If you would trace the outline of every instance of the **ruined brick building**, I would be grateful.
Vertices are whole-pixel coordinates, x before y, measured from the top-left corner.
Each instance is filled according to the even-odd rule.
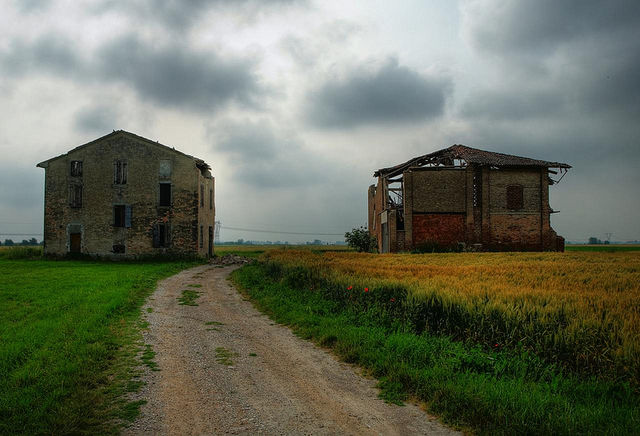
[[[373,174],[379,182],[368,189],[368,225],[371,234],[377,237],[379,252],[409,251],[421,247],[436,246],[450,248],[465,246],[483,250],[564,251],[564,240],[550,227],[550,214],[555,212],[549,206],[549,185],[555,183],[550,175],[563,175],[571,166],[565,163],[551,162],[480,150],[462,145],[454,145],[448,148],[418,157],[393,167],[380,169]]]
[[[213,251],[215,205],[214,200],[214,181],[209,166],[204,161],[158,143],[125,131],[119,130],[73,149],[64,154],[39,163],[37,166],[45,169],[44,209],[44,253],[52,255],[64,255],[68,253],[121,257],[162,254],[212,255]]]

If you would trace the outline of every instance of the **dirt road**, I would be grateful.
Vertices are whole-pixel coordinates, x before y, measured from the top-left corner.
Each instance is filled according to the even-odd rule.
[[[144,339],[157,352],[156,361],[160,371],[147,371],[146,384],[138,397],[146,400],[140,418],[123,433],[128,434],[363,434],[405,435],[412,434],[454,434],[413,405],[399,406],[387,404],[378,398],[374,380],[362,377],[354,367],[336,360],[332,355],[293,335],[288,328],[274,324],[269,318],[259,312],[237,292],[227,279],[234,267],[217,267],[206,265],[184,271],[161,282],[144,309],[149,326]],[[184,290],[200,292],[194,306],[178,304]]]

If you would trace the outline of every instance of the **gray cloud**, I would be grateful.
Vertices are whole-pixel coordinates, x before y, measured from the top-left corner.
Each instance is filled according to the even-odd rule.
[[[348,128],[367,124],[418,121],[436,117],[443,113],[446,95],[451,85],[450,80],[442,77],[427,77],[408,68],[399,65],[397,59],[391,58],[377,70],[372,72],[362,68],[350,72],[343,80],[328,80],[310,93],[307,103],[307,118],[311,124],[323,128]]]
[[[20,39],[12,40],[6,50],[0,53],[0,69],[6,74],[14,76],[20,76],[28,73],[33,74],[49,73],[50,74],[67,75],[78,73],[84,68],[83,61],[70,40],[54,35],[49,35],[28,43]]]
[[[207,111],[217,109],[232,101],[251,107],[259,106],[258,98],[265,93],[253,71],[255,66],[253,61],[245,59],[223,59],[214,52],[199,53],[178,45],[158,47],[147,43],[135,36],[129,35],[108,43],[98,51],[100,75],[105,78],[126,83],[136,90],[140,96],[158,103],[202,111]]]
[[[492,88],[479,89],[470,96],[463,109],[463,115],[507,120],[512,119],[563,114],[574,119],[580,116],[600,114],[604,116],[636,119],[640,114],[640,54],[640,3],[633,1],[600,2],[579,0],[560,2],[549,0],[534,3],[524,2],[503,3],[496,0],[486,0],[467,7],[465,22],[472,45],[484,53],[491,53],[503,61],[497,66],[508,80]]]
[[[208,134],[214,151],[225,155],[232,168],[234,181],[250,186],[255,189],[276,188],[299,188],[316,184],[326,180],[327,175],[333,172],[329,163],[322,156],[305,149],[302,141],[291,132],[275,127],[271,122],[264,120],[250,121],[225,120],[209,127]]]
[[[118,116],[117,112],[113,107],[105,105],[96,105],[96,106],[84,108],[78,111],[75,115],[74,120],[74,124],[77,129],[84,132],[93,133],[104,133],[117,128]]]
[[[637,30],[637,24],[640,18],[640,3],[634,0],[613,0],[605,2],[594,0],[568,0],[564,1],[544,0],[533,2],[516,1],[506,2],[499,0],[487,0],[466,4],[468,29],[474,44],[477,48],[494,52],[500,55],[530,53],[545,56],[563,44],[585,38],[602,38],[632,30]]]
[[[38,207],[42,204],[43,195],[42,170],[31,165],[27,166],[13,162],[7,162],[3,160],[0,164],[0,192],[0,210],[5,211],[11,211],[22,208],[27,209]]]
[[[146,21],[159,24],[174,31],[185,31],[197,22],[211,9],[225,10],[233,8],[236,15],[243,15],[249,18],[264,11],[275,9],[279,6],[288,6],[296,3],[305,4],[308,0],[141,0],[124,2],[115,0],[106,0],[93,9],[95,13],[103,13],[108,10],[117,10],[137,19],[143,16]]]
[[[14,3],[20,11],[24,13],[29,13],[46,10],[51,6],[51,0],[18,0]]]
[[[119,82],[130,86],[142,99],[176,108],[205,112],[215,111],[232,102],[251,108],[260,108],[260,100],[267,92],[254,72],[257,63],[251,59],[223,58],[213,51],[199,52],[179,44],[157,46],[131,34],[108,42],[96,50],[91,57],[83,58],[78,49],[70,40],[55,36],[42,37],[31,43],[15,40],[6,51],[0,53],[0,70],[14,77],[44,73],[85,82]]]

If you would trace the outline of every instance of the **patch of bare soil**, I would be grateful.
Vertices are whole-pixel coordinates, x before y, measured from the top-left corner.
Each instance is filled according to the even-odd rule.
[[[160,371],[147,371],[145,376],[147,384],[137,396],[147,401],[138,420],[125,430],[124,434],[273,434],[278,435],[305,434],[375,434],[394,435],[455,433],[427,415],[416,405],[399,406],[386,403],[377,396],[376,382],[360,375],[357,369],[339,361],[329,353],[297,337],[286,327],[276,325],[241,296],[226,278],[236,266],[203,265],[180,273],[161,282],[144,309],[149,326],[145,336],[146,343],[152,345]],[[185,291],[198,292],[197,297],[189,299],[198,306],[179,303]]]

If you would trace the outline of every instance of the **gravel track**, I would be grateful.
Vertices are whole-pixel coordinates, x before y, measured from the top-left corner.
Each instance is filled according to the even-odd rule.
[[[184,271],[161,282],[143,310],[150,327],[145,333],[145,342],[152,345],[160,371],[145,371],[146,384],[134,399],[146,399],[139,418],[122,433],[129,435],[146,434],[268,434],[272,435],[349,434],[382,434],[386,435],[433,434],[441,435],[454,433],[411,403],[403,407],[386,403],[378,398],[374,380],[361,376],[357,368],[339,361],[329,353],[294,335],[288,328],[275,324],[243,298],[226,278],[237,266],[218,267],[203,265]],[[178,300],[184,289],[201,292],[196,306],[180,305]]]

